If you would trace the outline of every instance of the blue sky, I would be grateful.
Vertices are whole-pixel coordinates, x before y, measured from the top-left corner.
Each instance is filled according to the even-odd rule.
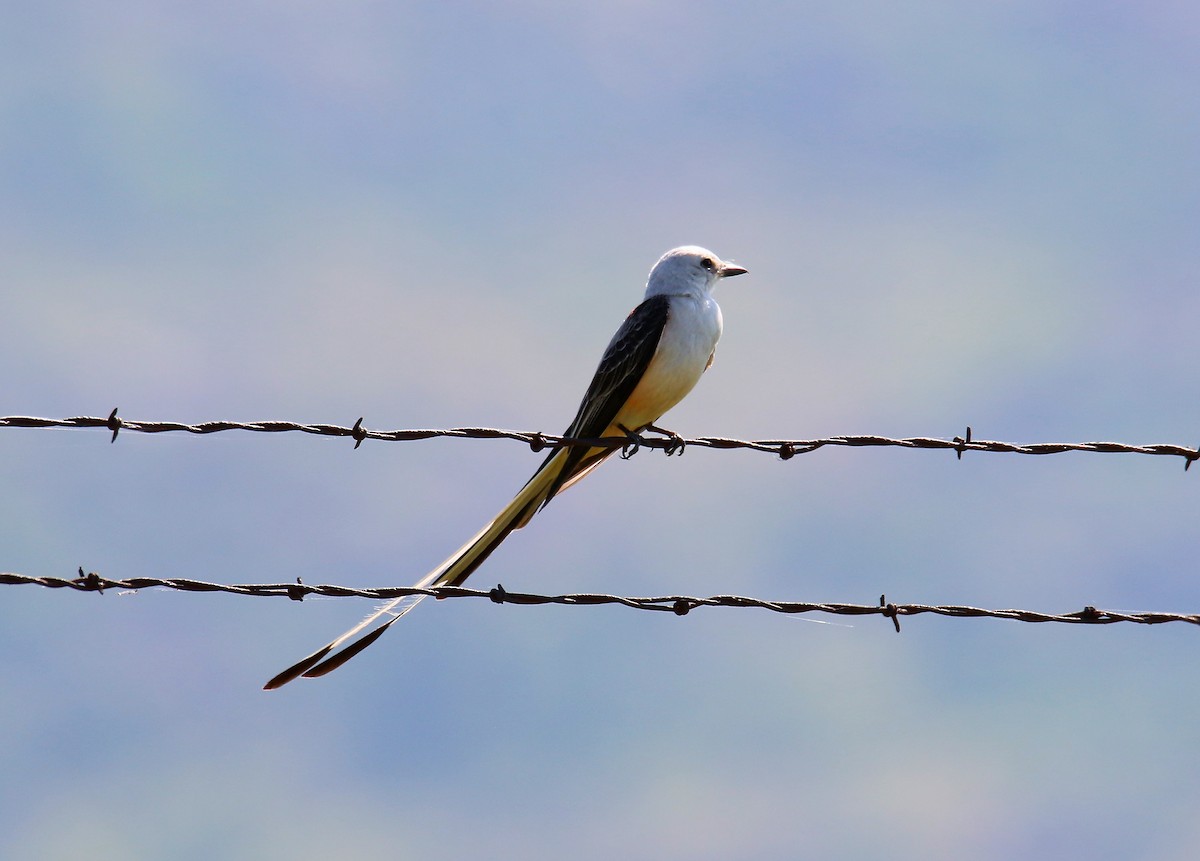
[[[1195,444],[1200,195],[1199,12],[1177,3],[622,4],[576,9],[547,4],[12,4],[0,37],[1,414],[205,421],[283,419],[385,428],[485,425],[558,432],[567,424],[604,346],[666,248],[697,242],[751,269],[719,291],[726,327],[713,370],[664,423],[682,434],[794,439],[860,433],[1001,439]],[[462,601],[425,605],[338,674],[265,695],[264,679],[366,613],[369,603],[153,593],[85,595],[9,586],[0,613],[5,648],[0,856],[22,859],[389,857],[440,858],[962,858],[1190,858],[1197,840],[1195,631],[1184,626],[1082,628],[918,617],[898,635],[879,619],[811,621],[746,610],[699,610],[682,619],[613,608],[514,608]],[[828,449],[783,462],[758,453],[697,451],[607,464],[499,549],[470,584],[533,591],[717,594],[870,603],[878,599],[1067,611],[1085,606],[1189,612],[1199,605],[1196,477],[1176,460],[1079,454],[1042,457]],[[413,582],[501,507],[540,460],[514,442],[364,443],[287,435],[150,436],[84,431],[0,431],[0,569],[34,575],[179,576],[227,582],[292,580],[379,587]]]

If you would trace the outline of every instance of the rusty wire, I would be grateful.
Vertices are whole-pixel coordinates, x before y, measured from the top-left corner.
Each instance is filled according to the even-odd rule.
[[[557,445],[620,448],[626,457],[641,447],[665,450],[669,455],[690,446],[718,449],[744,449],[771,453],[785,460],[829,446],[856,447],[897,447],[913,449],[954,450],[959,458],[967,451],[1037,455],[1057,454],[1070,451],[1183,457],[1185,470],[1200,457],[1200,448],[1169,444],[1134,445],[1114,442],[1042,443],[1018,444],[999,441],[973,439],[969,425],[964,435],[946,439],[926,437],[893,438],[871,435],[851,435],[812,439],[743,440],[717,437],[682,438],[667,436],[632,435],[628,438],[581,439],[534,432],[478,427],[435,429],[372,430],[365,428],[361,417],[350,427],[328,424],[308,424],[276,420],[251,422],[213,421],[194,424],[166,421],[138,421],[119,418],[115,407],[107,417],[78,417],[55,419],[20,416],[0,417],[0,428],[105,428],[114,442],[121,430],[143,433],[183,432],[198,435],[236,430],[265,433],[295,432],[355,439],[355,449],[365,440],[412,441],[436,438],[504,439],[522,442],[537,451]]]
[[[634,609],[669,612],[682,616],[699,607],[757,608],[785,614],[819,613],[843,616],[875,615],[890,619],[899,633],[900,617],[930,614],[959,618],[993,618],[1035,623],[1104,624],[1127,622],[1152,625],[1178,621],[1200,626],[1200,614],[1110,611],[1090,606],[1064,614],[1015,609],[986,609],[970,606],[891,603],[881,594],[878,604],[822,603],[765,600],[733,595],[719,595],[702,598],[689,596],[633,597],[587,593],[544,595],[508,591],[499,585],[489,591],[446,586],[434,588],[354,588],[337,585],[309,585],[301,582],[274,584],[220,584],[181,578],[136,578],[113,580],[79,569],[77,578],[40,577],[0,572],[0,585],[32,585],[102,593],[109,589],[123,591],[157,588],[189,592],[217,592],[249,596],[285,597],[298,601],[309,595],[332,597],[359,597],[381,600],[422,594],[440,599],[463,598],[486,598],[496,604],[593,606],[614,604]]]

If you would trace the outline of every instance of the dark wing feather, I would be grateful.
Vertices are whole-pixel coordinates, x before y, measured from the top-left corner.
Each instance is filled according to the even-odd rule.
[[[669,315],[670,296],[658,295],[646,299],[632,311],[609,343],[572,423],[563,435],[578,438],[599,438],[608,428],[635,389],[656,351]],[[612,449],[600,451],[573,446],[568,452],[563,469],[542,504],[546,504],[564,484],[577,474],[610,454]]]

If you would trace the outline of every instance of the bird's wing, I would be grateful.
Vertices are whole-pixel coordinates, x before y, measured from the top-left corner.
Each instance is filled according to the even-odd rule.
[[[631,312],[610,342],[600,362],[573,421],[566,431],[565,436],[584,439],[601,437],[608,429],[637,386],[654,356],[669,316],[670,296],[656,295],[646,299]],[[540,506],[544,506],[558,492],[584,475],[615,450],[610,448],[596,449],[576,446],[569,450],[564,464]]]

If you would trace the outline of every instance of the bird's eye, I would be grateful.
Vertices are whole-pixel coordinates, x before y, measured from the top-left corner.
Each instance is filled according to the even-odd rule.
[[[701,262],[702,267],[707,270],[712,271],[715,267],[714,260],[710,257],[704,257]]]

